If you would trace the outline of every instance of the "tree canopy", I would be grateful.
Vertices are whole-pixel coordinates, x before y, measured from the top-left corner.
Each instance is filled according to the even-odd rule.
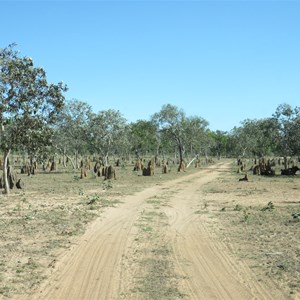
[[[68,88],[61,82],[57,84],[48,83],[46,77],[46,73],[43,68],[35,67],[31,58],[26,56],[22,58],[14,48],[15,45],[11,45],[6,48],[0,50],[0,147],[3,153],[4,158],[3,163],[3,179],[5,183],[5,193],[9,192],[7,179],[8,157],[11,150],[25,149],[35,155],[40,147],[51,144],[52,127],[59,113],[62,109],[64,105],[64,98],[63,94]]]

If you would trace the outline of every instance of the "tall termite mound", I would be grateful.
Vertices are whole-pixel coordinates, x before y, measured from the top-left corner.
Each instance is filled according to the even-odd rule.
[[[116,181],[116,173],[114,167],[110,165],[110,166],[105,167],[105,180],[115,179]]]
[[[186,165],[183,159],[182,161],[180,161],[178,168],[178,172],[182,172],[180,171],[185,172]]]
[[[155,172],[155,163],[154,159],[152,159],[148,162],[148,166],[147,168],[143,168],[143,176],[153,176]]]

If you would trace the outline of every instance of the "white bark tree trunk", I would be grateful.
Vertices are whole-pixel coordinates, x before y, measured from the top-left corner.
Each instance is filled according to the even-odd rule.
[[[8,158],[10,151],[10,149],[9,149],[5,151],[4,150],[3,159],[3,178],[4,190],[4,194],[7,194],[7,196],[10,192],[9,184],[8,179],[8,171],[7,173],[8,167]]]

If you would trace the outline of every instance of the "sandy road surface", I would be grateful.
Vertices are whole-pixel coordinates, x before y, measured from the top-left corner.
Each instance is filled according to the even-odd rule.
[[[180,275],[178,282],[178,288],[185,299],[285,299],[284,295],[274,289],[270,295],[269,289],[256,281],[254,276],[244,264],[229,253],[225,246],[212,235],[205,221],[206,215],[195,214],[201,195],[201,190],[207,182],[214,180],[219,174],[226,171],[227,165],[219,164],[193,174],[155,186],[123,199],[124,203],[116,208],[110,208],[105,211],[102,218],[95,221],[83,237],[79,240],[77,245],[62,258],[52,275],[40,291],[34,295],[30,295],[30,299],[70,300],[121,299],[154,299],[133,292],[132,280],[130,276],[139,270],[126,270],[130,265],[133,269],[136,265],[123,262],[132,254],[132,246],[137,234],[137,228],[135,224],[140,214],[147,206],[146,201],[155,195],[162,194],[169,198],[169,205],[161,208],[167,218],[166,234],[172,246],[172,259],[176,273]],[[171,194],[166,192],[170,190],[176,191]]]

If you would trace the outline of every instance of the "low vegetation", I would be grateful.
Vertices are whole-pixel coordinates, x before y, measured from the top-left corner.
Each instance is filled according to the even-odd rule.
[[[36,175],[17,174],[25,183],[25,190],[15,190],[0,203],[0,295],[8,297],[36,288],[50,275],[61,254],[72,246],[85,230],[88,224],[100,215],[106,207],[120,207],[125,196],[141,190],[147,187],[196,172],[196,168],[191,168],[185,173],[178,173],[176,167],[166,174],[158,172],[153,176],[142,176],[142,171],[133,171],[134,165],[116,167],[117,180],[105,180],[94,175],[93,171],[89,171],[86,178],[80,179],[80,171],[68,171],[59,169],[55,172],[41,172]],[[299,267],[300,243],[298,236],[300,223],[299,175],[291,176],[276,175],[271,177],[259,176],[250,174],[247,181],[238,181],[242,174],[236,172],[235,162],[230,172],[223,173],[217,180],[207,184],[203,196],[199,201],[199,207],[195,210],[195,214],[205,214],[207,221],[211,220],[212,229],[219,239],[228,244],[228,248],[251,267],[258,279],[263,281],[269,278],[276,281],[280,287],[292,295],[300,292],[300,271]],[[147,199],[147,207],[140,215],[135,225],[137,229],[135,263],[142,272],[134,277],[134,293],[148,299],[171,299],[185,297],[176,289],[178,277],[175,273],[170,258],[172,249],[167,238],[164,234],[164,226],[168,226],[168,219],[162,208],[168,205],[166,198],[162,195]],[[139,255],[139,251],[148,251],[142,255]]]
[[[264,281],[268,278],[274,280],[280,288],[285,290],[291,295],[300,293],[300,267],[299,263],[300,251],[300,242],[299,238],[300,220],[299,175],[287,177],[280,176],[264,177],[250,174],[248,182],[239,182],[240,174],[236,174],[234,165],[231,173],[219,178],[217,182],[212,182],[206,186],[206,195],[197,213],[207,213],[212,217],[218,219],[218,227],[213,227],[219,239],[223,240],[234,253],[251,267],[259,280]]]
[[[72,247],[79,236],[83,234],[88,224],[101,215],[104,209],[108,207],[116,207],[122,204],[124,196],[134,193],[152,185],[184,175],[178,173],[174,170],[166,174],[159,172],[154,176],[146,177],[142,176],[142,172],[133,171],[133,165],[116,168],[118,180],[106,180],[102,177],[96,177],[92,170],[87,173],[87,177],[80,179],[80,171],[66,170],[60,165],[55,172],[39,171],[37,175],[17,174],[24,182],[25,188],[21,190],[13,189],[10,195],[4,197],[0,204],[0,295],[7,297],[26,292],[39,286],[39,284],[49,276],[61,254]],[[147,212],[141,217],[140,222],[137,226],[141,229],[141,234],[153,234],[151,224],[152,220],[164,222],[163,216],[155,210]],[[162,199],[153,199],[152,207],[162,205]],[[155,261],[140,262],[146,264],[148,269],[154,267]],[[139,282],[139,289],[143,287]],[[189,171],[194,172],[195,168]]]

